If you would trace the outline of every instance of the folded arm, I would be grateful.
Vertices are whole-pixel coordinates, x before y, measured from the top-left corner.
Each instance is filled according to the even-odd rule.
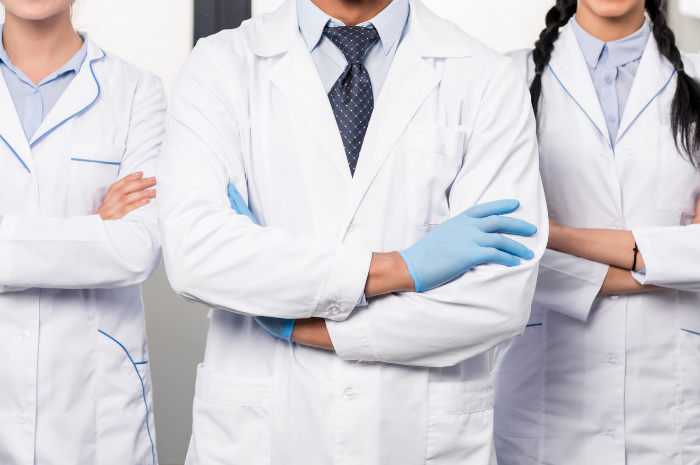
[[[7,214],[0,225],[0,289],[13,290],[36,287],[76,289],[120,287],[141,282],[154,271],[160,260],[160,244],[157,227],[156,204],[145,201],[128,210],[102,212],[104,217],[124,217],[119,220],[105,220],[99,215],[62,218],[55,218]],[[134,97],[130,125],[126,143],[127,147],[120,168],[120,179],[136,172],[144,172],[148,177],[155,174],[167,102],[159,79],[147,76],[139,86]],[[154,196],[149,194],[140,199],[150,200]],[[132,198],[132,203],[140,201]]]

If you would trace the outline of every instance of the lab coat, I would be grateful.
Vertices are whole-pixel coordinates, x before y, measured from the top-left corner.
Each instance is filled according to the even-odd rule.
[[[678,79],[671,64],[659,53],[655,39],[651,37],[644,53],[624,112],[614,152],[611,147],[603,113],[582,53],[572,29],[567,26],[556,43],[551,62],[544,72],[540,135],[540,165],[551,219],[570,227],[631,230],[644,258],[647,275],[634,274],[641,282],[666,287],[667,291],[627,295],[597,296],[609,266],[549,250],[542,259],[531,318],[523,336],[503,344],[496,352],[496,445],[500,465],[560,464],[695,465],[700,464],[700,226],[690,226],[700,188],[700,174],[675,147],[669,121],[669,110]],[[523,51],[512,55],[528,82],[535,76],[531,52]],[[685,68],[692,77],[700,74],[700,57],[684,55]]]
[[[161,258],[155,201],[117,221],[103,221],[96,213],[110,185],[132,172],[143,171],[145,177],[155,175],[158,153],[163,134],[166,102],[160,79],[138,70],[89,42],[86,60],[81,69],[28,144],[5,81],[0,79],[0,211],[5,216],[0,226],[0,459],[2,465],[149,464],[156,462],[155,437],[143,307],[139,284],[153,272]]]
[[[534,117],[528,106],[529,96],[512,61],[496,54],[413,0],[407,29],[375,106],[354,177],[350,173],[342,142],[325,89],[298,28],[295,0],[288,0],[276,12],[246,21],[240,28],[200,40],[176,81],[159,168],[159,215],[166,267],[172,287],[185,298],[213,307],[204,361],[197,376],[188,464],[305,465],[337,463],[362,465],[488,463],[492,448],[492,389],[486,351],[523,331],[547,234],[547,215],[538,170]],[[443,287],[420,294],[396,293],[369,299],[369,306],[355,308],[364,289],[372,253],[409,247],[439,223],[476,204],[503,198],[518,198],[523,206],[513,215],[536,223],[541,232],[521,241],[536,251],[536,258],[512,269],[493,264],[477,267]],[[301,319],[311,317],[326,318],[335,353],[274,339],[255,323],[251,315]],[[232,211],[226,193],[233,182],[263,227]]]

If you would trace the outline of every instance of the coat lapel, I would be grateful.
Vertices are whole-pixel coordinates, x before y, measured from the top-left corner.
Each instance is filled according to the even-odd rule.
[[[30,147],[28,143],[23,129],[15,108],[14,102],[2,74],[0,72],[0,108],[4,109],[0,114],[0,144],[6,145],[16,158],[18,163],[21,163],[28,172],[34,173],[34,165]]]
[[[424,102],[440,83],[443,76],[425,61],[424,57],[446,58],[451,57],[465,57],[473,54],[456,31],[445,27],[444,22],[417,0],[410,3],[410,14],[407,33],[400,45],[393,60],[390,70],[375,106],[362,147],[343,221],[343,226],[349,224],[367,191],[384,163]]]
[[[56,104],[44,120],[30,141],[30,146],[34,146],[38,142],[66,122],[88,109],[98,98],[100,94],[100,85],[93,71],[93,63],[105,57],[105,53],[87,38],[88,42],[88,49],[86,58],[79,72],[61,96]]]
[[[554,75],[557,81],[596,127],[603,137],[607,146],[611,148],[610,137],[604,115],[588,68],[582,51],[571,27],[567,26],[562,32],[556,44],[548,67]]]
[[[675,74],[675,70],[669,61],[660,54],[654,35],[650,37],[639,65],[621,121],[617,141],[619,141],[638,117],[669,83]]]

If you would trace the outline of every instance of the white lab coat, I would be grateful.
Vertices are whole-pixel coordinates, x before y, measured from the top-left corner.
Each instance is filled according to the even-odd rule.
[[[500,465],[560,464],[696,465],[700,463],[700,233],[700,226],[689,226],[700,190],[700,174],[676,151],[669,123],[669,111],[677,80],[672,66],[660,53],[652,36],[644,52],[621,123],[615,150],[611,149],[606,124],[584,57],[571,28],[567,26],[556,43],[550,66],[544,72],[540,136],[540,165],[551,219],[565,225],[580,228],[631,229],[646,262],[646,275],[635,274],[641,282],[667,287],[668,291],[631,295],[597,296],[608,270],[606,265],[548,250],[542,260],[531,318],[523,336],[501,345],[496,354],[496,443]],[[512,56],[530,83],[535,75],[531,53],[525,50]],[[700,73],[700,57],[684,55],[685,68],[692,77]]]
[[[103,221],[96,213],[110,185],[136,170],[154,176],[167,104],[160,80],[138,70],[89,42],[86,60],[81,69],[28,144],[4,79],[0,81],[0,213],[6,215],[0,226],[0,459],[2,465],[151,464],[155,462],[155,440],[144,316],[139,283],[151,274],[161,260],[155,201],[117,221]]]
[[[288,0],[275,12],[200,41],[175,84],[159,171],[159,213],[166,266],[171,283],[179,295],[214,307],[204,363],[199,367],[194,405],[193,433],[187,464],[361,465],[488,463],[492,447],[492,388],[486,351],[523,331],[547,234],[547,215],[539,177],[534,124],[528,94],[512,61],[493,52],[413,0],[408,28],[375,107],[355,174],[352,178],[336,122],[314,62],[299,32],[295,0]],[[481,266],[445,286],[422,294],[394,293],[369,300],[369,306],[355,308],[365,285],[372,252],[408,248],[436,224],[476,204],[503,198],[518,198],[523,206],[514,215],[538,224],[541,233],[521,240],[536,251],[537,258],[513,269],[495,265]],[[336,353],[280,341],[266,333],[249,315],[289,318],[325,317]],[[228,183],[235,183],[263,228],[234,213],[227,198]]]

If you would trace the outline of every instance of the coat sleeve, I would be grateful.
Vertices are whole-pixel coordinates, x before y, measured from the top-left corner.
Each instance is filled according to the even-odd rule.
[[[540,259],[545,249],[548,235],[548,217],[540,175],[534,116],[530,107],[529,96],[522,79],[511,60],[503,59],[485,89],[465,152],[464,163],[452,186],[449,196],[451,215],[456,215],[477,204],[495,200],[511,198],[520,200],[521,206],[512,216],[527,220],[539,228],[534,237],[515,237],[535,252],[535,258],[512,268],[494,264],[479,265],[448,284],[424,293],[394,293],[370,299],[367,307],[357,309],[344,322],[326,322],[337,353],[342,359],[372,361],[409,365],[435,367],[450,366],[480,354],[523,332],[529,316]]]
[[[175,84],[159,171],[159,214],[165,264],[171,286],[179,294],[189,300],[247,315],[293,318],[324,317],[343,320],[354,308],[364,290],[371,259],[371,252],[327,241],[311,236],[293,236],[279,228],[258,226],[232,209],[227,196],[228,185],[232,183],[248,202],[245,166],[243,160],[244,129],[235,115],[235,108],[252,109],[234,99],[246,94],[240,90],[250,82],[246,70],[246,59],[228,60],[238,64],[230,69],[223,64],[222,56],[235,53],[219,35],[200,41],[185,65]]]
[[[25,288],[58,288],[69,289],[116,288],[142,282],[153,272],[160,262],[160,244],[157,223],[157,204],[153,199],[149,204],[134,211],[118,221],[104,221],[97,215],[79,217],[57,218],[16,215],[6,215],[0,225],[0,290],[10,291]],[[154,76],[145,75],[135,90],[125,150],[120,171],[120,177],[142,170],[145,177],[155,175],[167,103],[161,81]]]
[[[658,227],[641,228],[632,231],[636,242],[643,256],[646,268],[645,274],[632,272],[636,280],[642,284],[655,285],[667,288],[700,293],[700,225],[689,225],[688,226]]]

